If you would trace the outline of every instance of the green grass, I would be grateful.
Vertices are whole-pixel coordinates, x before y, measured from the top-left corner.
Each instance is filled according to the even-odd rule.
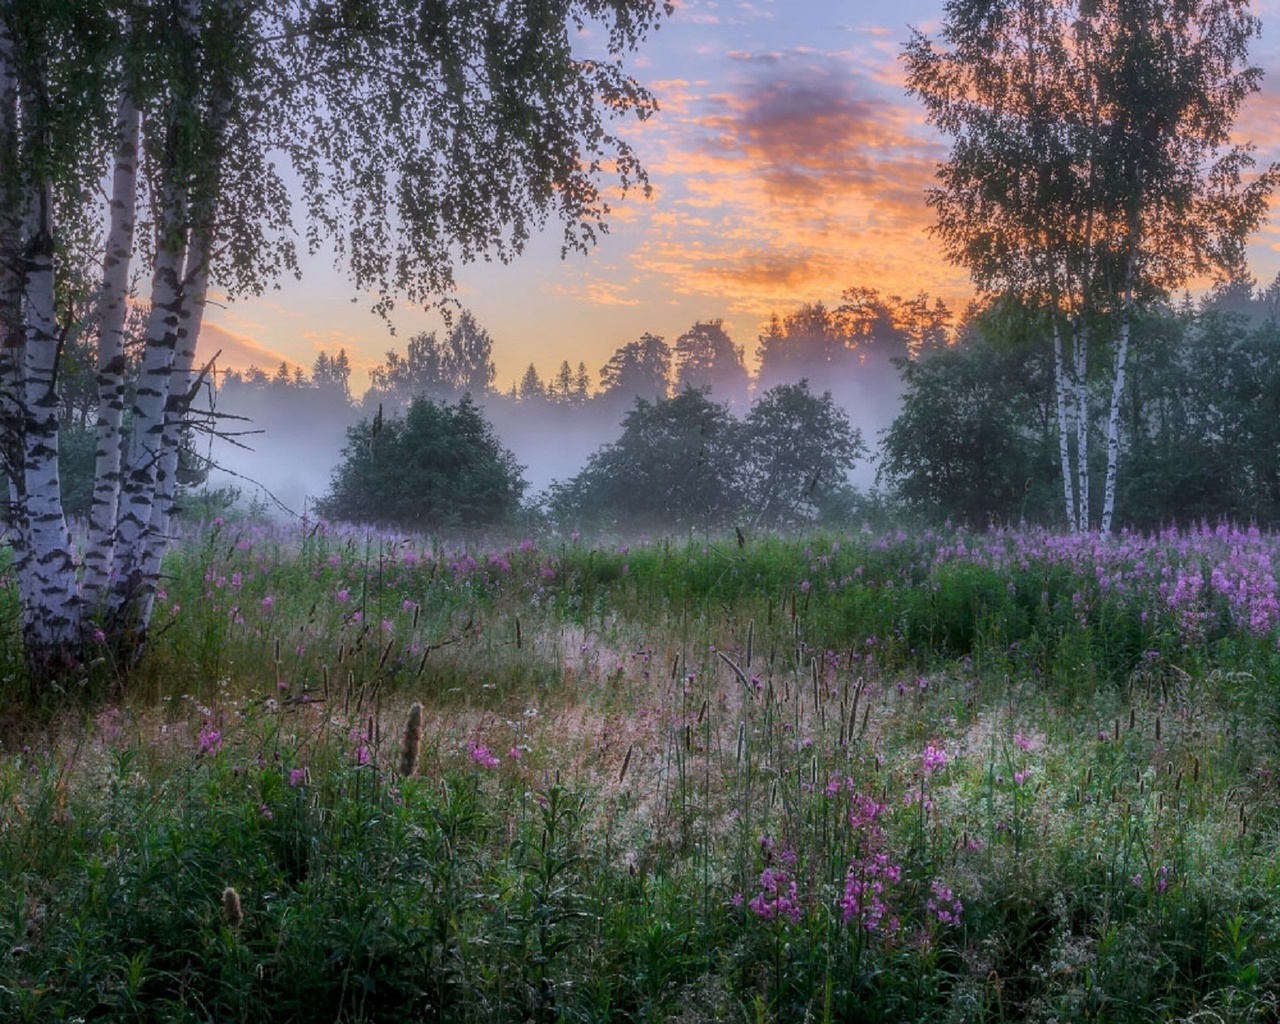
[[[173,553],[149,657],[127,680],[105,656],[67,697],[19,704],[0,751],[0,1020],[317,1021],[1276,1020],[1280,973],[1276,637],[1235,619],[1237,606],[1205,590],[1198,619],[1165,604],[1137,565],[1155,554],[1061,552],[1006,538],[1007,550],[957,554],[964,536],[834,537],[596,547],[574,544],[464,552],[399,537],[284,534],[248,525],[216,529]],[[398,771],[404,717],[413,699],[426,705],[421,755],[408,778]],[[226,889],[237,893],[243,918],[227,918]]]

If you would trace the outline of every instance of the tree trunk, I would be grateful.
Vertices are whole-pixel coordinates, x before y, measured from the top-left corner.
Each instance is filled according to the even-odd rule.
[[[36,679],[75,662],[79,625],[78,581],[71,540],[62,505],[58,463],[59,445],[59,404],[56,383],[60,344],[56,324],[51,184],[46,180],[31,187],[23,281],[23,299],[27,329],[22,365],[23,380],[22,405],[23,506],[18,513],[26,519],[29,547],[19,555],[19,573],[32,588],[23,601],[23,629],[26,657]]]
[[[1073,361],[1074,367],[1072,383],[1076,422],[1077,464],[1077,512],[1076,529],[1081,532],[1090,529],[1090,494],[1089,446],[1088,369],[1087,363],[1088,335],[1087,327],[1077,321],[1073,329]]]
[[[188,252],[183,284],[183,302],[180,314],[173,365],[169,380],[169,392],[165,407],[160,459],[157,466],[151,520],[143,547],[141,569],[144,580],[158,581],[163,557],[169,541],[173,508],[175,503],[182,434],[196,386],[194,368],[195,352],[206,302],[208,275],[208,240],[203,230],[193,239]],[[149,622],[156,588],[149,586],[139,596],[138,613],[141,623]]]
[[[1133,283],[1136,267],[1136,252],[1131,248],[1126,264],[1125,287],[1122,303],[1121,324],[1114,358],[1113,379],[1108,421],[1107,450],[1107,461],[1101,531],[1107,533],[1111,531],[1115,504],[1120,443],[1120,414],[1126,380],[1127,360],[1133,313]]]
[[[143,576],[144,549],[151,525],[158,467],[163,451],[165,412],[173,369],[182,299],[182,272],[185,254],[185,196],[182,189],[170,182],[161,199],[161,221],[151,288],[151,303],[125,461],[122,472],[119,515],[116,530],[111,583],[107,598],[108,634],[127,646],[127,635],[145,633],[146,621],[139,616],[138,604],[156,584]]]
[[[89,522],[82,593],[86,615],[95,615],[110,577],[122,477],[121,470],[126,374],[124,327],[127,312],[128,280],[133,248],[136,205],[140,116],[126,88],[119,100],[116,125],[117,137],[109,227],[103,271],[99,321],[97,446],[93,498]]]
[[[1063,350],[1061,326],[1055,316],[1053,328],[1053,359],[1060,466],[1063,488],[1064,504],[1068,529],[1078,533],[1082,529],[1078,519],[1070,449],[1070,420],[1068,408],[1066,370]]]

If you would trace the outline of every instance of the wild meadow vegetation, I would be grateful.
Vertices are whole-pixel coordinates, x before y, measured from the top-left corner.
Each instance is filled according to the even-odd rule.
[[[21,678],[13,584],[4,588],[7,641],[0,790],[0,1016],[2,1021],[801,1021],[1274,1021],[1280,987],[1279,616],[1273,536],[1224,528],[1111,537],[1007,531],[596,542],[523,538],[481,546],[378,533],[225,522],[194,535],[171,552],[145,658],[126,678],[106,643],[83,677],[34,705]]]

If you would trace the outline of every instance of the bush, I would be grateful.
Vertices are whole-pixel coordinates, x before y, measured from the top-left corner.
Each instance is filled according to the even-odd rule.
[[[316,505],[320,514],[331,519],[410,529],[430,529],[501,524],[510,520],[518,510],[526,484],[512,454],[505,449],[468,395],[455,404],[439,403],[423,398],[414,399],[405,415],[364,420],[349,429],[341,463],[335,471],[329,493]]]

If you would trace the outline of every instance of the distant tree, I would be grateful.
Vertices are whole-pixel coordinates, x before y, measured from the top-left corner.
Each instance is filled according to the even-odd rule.
[[[539,374],[535,364],[531,362],[527,367],[516,387],[517,398],[525,402],[541,402],[547,399],[547,389]]]
[[[580,361],[575,372],[573,382],[573,392],[575,403],[583,406],[590,397],[591,384],[589,374],[585,363]]]
[[[730,415],[727,406],[713,403],[702,390],[686,389],[674,397],[654,403],[639,398],[625,418],[621,438],[592,455],[583,471],[570,481],[552,486],[549,504],[553,516],[562,522],[588,522],[628,528],[662,528],[719,527],[730,523],[741,507],[740,464],[740,426]]]
[[[898,361],[905,386],[902,410],[884,435],[878,478],[910,508],[933,522],[951,519],[982,530],[993,522],[1059,522],[1055,486],[1051,368],[1040,347],[990,341],[974,328],[953,347],[926,353],[920,359]]]
[[[323,349],[318,355],[313,368],[312,379],[316,387],[324,391],[330,392],[347,402],[351,400],[350,383],[351,366],[345,348],[340,348],[332,358]]]
[[[443,350],[440,369],[445,388],[454,395],[470,394],[478,399],[491,391],[496,374],[496,367],[492,359],[493,342],[491,336],[480,326],[471,312],[464,310],[452,323]]]
[[[414,398],[405,414],[363,420],[348,430],[348,442],[327,494],[316,506],[320,514],[332,519],[408,529],[424,530],[494,525],[510,521],[518,511],[525,484],[514,458],[500,443],[470,397],[464,397],[457,404],[437,403],[427,398]]]
[[[393,350],[388,351],[384,362],[370,371],[371,395],[366,398],[366,406],[377,404],[407,405],[414,397],[428,397],[440,400],[454,399],[468,393],[478,398],[491,391],[496,372],[492,357],[492,338],[477,322],[471,312],[463,311],[453,322],[443,340],[435,331],[420,333],[409,339],[403,356]]]
[[[677,339],[674,346],[675,379],[677,388],[707,388],[718,399],[729,403],[731,408],[738,403],[745,402],[750,383],[750,378],[743,361],[743,347],[735,345],[724,330],[722,320],[712,320],[697,323]]]
[[[603,397],[608,400],[629,402],[637,397],[651,402],[663,400],[669,395],[672,351],[662,337],[646,333],[638,340],[627,343],[616,351],[600,372]]]
[[[1107,401],[1102,529],[1112,528],[1121,448],[1120,428],[1132,327],[1138,311],[1199,274],[1229,272],[1243,264],[1243,244],[1267,213],[1267,197],[1278,180],[1274,167],[1244,185],[1243,173],[1252,162],[1249,146],[1235,143],[1232,127],[1245,99],[1259,88],[1260,69],[1248,64],[1248,44],[1260,27],[1243,0],[1006,0],[990,3],[948,0],[942,31],[943,49],[917,31],[905,50],[908,88],[923,100],[929,121],[956,141],[927,200],[937,214],[935,231],[949,259],[966,267],[983,292],[1014,295],[1044,316],[1053,344],[1058,452],[1066,519],[1075,530],[1090,527],[1091,395],[1096,382]],[[1090,354],[1101,340],[1110,346],[1110,373],[1095,373]]]
[[[764,333],[759,336],[757,355],[759,361],[758,386],[767,387],[784,382],[795,382],[803,378],[822,379],[855,365],[847,334],[837,315],[818,302],[805,305],[783,317],[772,316]]]
[[[841,304],[835,311],[835,316],[861,363],[871,360],[887,363],[896,358],[919,355],[923,350],[940,347],[946,344],[951,318],[950,312],[941,298],[930,301],[928,294],[921,292],[913,299],[904,299],[897,295],[882,295],[876,288],[852,287],[843,291]]]
[[[819,397],[811,393],[806,379],[797,383],[776,385],[755,402],[743,427],[747,502],[755,525],[773,528],[791,527],[816,520],[821,515],[825,497],[846,487],[848,471],[868,452],[861,436],[827,391]]]
[[[572,404],[573,396],[573,384],[572,369],[567,359],[563,360],[556,373],[547,384],[547,393],[550,400],[559,405],[565,405]]]

